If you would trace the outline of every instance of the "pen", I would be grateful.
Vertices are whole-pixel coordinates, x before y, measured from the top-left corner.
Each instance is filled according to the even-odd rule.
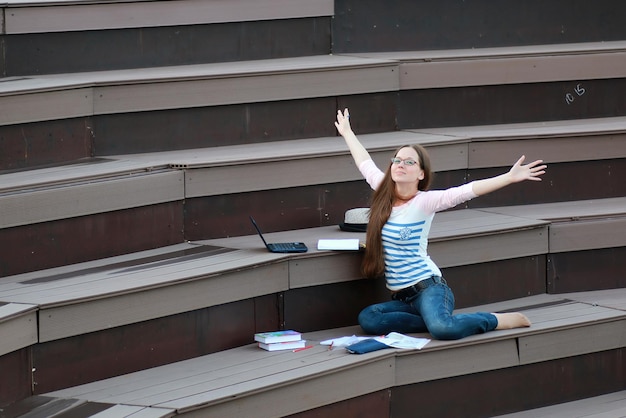
[[[305,350],[313,347],[312,344],[311,346],[307,346],[292,350],[294,351],[292,352],[297,352]]]

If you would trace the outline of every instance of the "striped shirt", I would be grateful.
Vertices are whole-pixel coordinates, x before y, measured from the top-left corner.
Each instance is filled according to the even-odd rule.
[[[478,196],[473,192],[471,182],[461,186],[440,190],[420,191],[413,199],[402,205],[393,208],[390,216],[382,231],[382,241],[385,265],[385,276],[387,287],[394,292],[415,284],[434,275],[441,276],[441,272],[428,254],[427,250],[429,233],[435,213],[453,207]],[[360,165],[359,169],[370,186],[375,190],[380,184],[385,174],[375,164],[372,160],[367,160]]]

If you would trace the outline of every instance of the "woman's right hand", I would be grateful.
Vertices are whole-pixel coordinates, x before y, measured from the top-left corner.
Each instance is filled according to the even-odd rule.
[[[337,115],[337,119],[335,123],[338,132],[343,136],[348,133],[352,132],[349,119],[349,112],[347,108],[346,108],[343,113],[338,109]]]

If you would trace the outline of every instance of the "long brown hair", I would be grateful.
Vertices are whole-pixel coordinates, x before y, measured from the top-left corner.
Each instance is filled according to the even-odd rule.
[[[374,192],[373,195],[369,213],[369,219],[366,237],[366,249],[362,266],[362,272],[365,277],[372,278],[380,277],[384,275],[384,263],[382,241],[382,228],[387,221],[391,213],[396,196],[396,190],[395,183],[391,176],[391,167],[392,163],[390,162],[387,167],[382,182]],[[420,145],[404,145],[395,150],[394,158],[401,149],[408,147],[412,148],[417,152],[419,166],[424,172],[424,178],[418,182],[418,190],[422,191],[426,191],[430,185],[433,175],[431,167],[430,158],[426,150]]]

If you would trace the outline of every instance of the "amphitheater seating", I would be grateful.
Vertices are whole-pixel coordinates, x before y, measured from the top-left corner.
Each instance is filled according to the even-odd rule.
[[[533,409],[551,405],[556,414],[616,399],[624,388],[624,266],[626,243],[621,232],[626,218],[626,38],[618,7],[608,1],[582,2],[565,14],[543,4],[533,11],[544,18],[519,26],[529,12],[517,1],[496,21],[464,19],[477,13],[488,17],[489,1],[442,12],[439,2],[401,2],[397,9],[366,0],[354,6],[342,0],[290,1],[47,1],[11,0],[2,5],[0,108],[0,208],[0,416],[123,416],[142,417],[203,416],[413,416],[416,396],[430,401],[419,407],[425,416],[531,414]],[[436,189],[504,172],[520,156],[544,159],[550,167],[542,183],[516,185],[436,216],[429,249],[455,293],[459,310],[523,311],[534,321],[531,328],[486,334],[452,342],[432,341],[423,351],[384,350],[359,357],[316,345],[322,339],[361,332],[354,322],[361,307],[389,296],[381,283],[360,278],[361,252],[317,251],[318,238],[365,237],[338,229],[346,209],[369,205],[369,192],[332,123],[337,109],[350,107],[353,127],[381,167],[400,144],[419,143],[427,147],[436,166]],[[302,352],[266,353],[251,344],[253,332],[282,328],[302,330],[315,347]],[[279,255],[265,251],[246,218],[253,213],[271,241],[305,241],[311,251],[300,255]],[[479,401],[487,387],[494,402]]]

